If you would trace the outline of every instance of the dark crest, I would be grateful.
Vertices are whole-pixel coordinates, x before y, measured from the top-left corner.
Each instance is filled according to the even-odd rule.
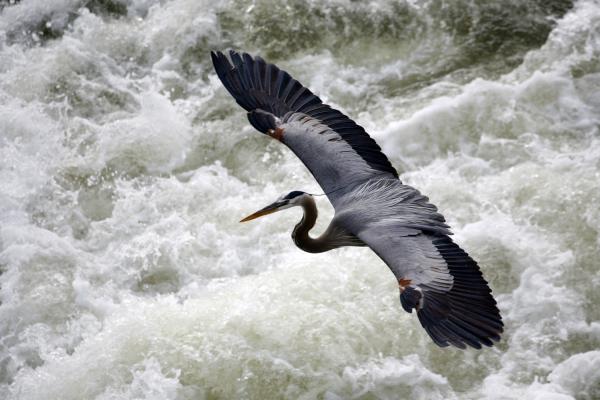
[[[289,200],[293,199],[294,198],[302,195],[306,193],[305,192],[299,191],[293,191],[284,196],[284,199]]]

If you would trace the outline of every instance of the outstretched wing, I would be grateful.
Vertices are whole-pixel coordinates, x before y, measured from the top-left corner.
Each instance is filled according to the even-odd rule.
[[[342,191],[349,185],[374,177],[398,178],[398,174],[380,148],[364,129],[339,111],[325,104],[307,88],[303,86],[286,72],[260,58],[229,51],[229,57],[220,52],[211,52],[213,64],[219,78],[241,107],[247,110],[249,120],[256,129],[279,139],[295,153],[313,174],[325,192]],[[336,196],[331,196],[332,204]]]
[[[492,340],[498,341],[503,328],[502,319],[491,292],[476,262],[450,239],[447,225],[434,206],[415,189],[392,180],[369,181],[352,192],[353,205],[341,203],[344,210],[338,217],[342,225],[372,249],[390,268],[398,280],[402,307],[409,313],[415,307],[420,322],[437,345],[444,347],[450,345],[463,348],[467,345],[480,349],[481,345],[492,346]]]
[[[248,119],[255,128],[283,142],[301,159],[327,194],[336,210],[335,222],[369,246],[383,259],[396,276],[401,288],[401,302],[404,309],[409,312],[416,307],[419,320],[433,340],[440,346],[452,345],[463,348],[467,345],[478,348],[499,339],[503,324],[491,292],[476,263],[447,236],[450,232],[443,218],[424,196],[414,189],[401,183],[397,173],[379,147],[363,128],[340,112],[323,103],[319,98],[284,71],[260,58],[231,51],[228,57],[220,52],[212,52],[212,59],[217,74],[227,89],[241,106],[248,111]]]
[[[493,341],[498,341],[503,330],[503,325],[498,308],[489,288],[476,262],[446,235],[434,235],[423,232],[407,234],[404,228],[384,227],[365,229],[357,236],[377,253],[393,271],[399,283],[401,306],[409,313],[415,308],[421,324],[436,344],[443,347],[450,344],[463,349],[466,344],[475,348],[481,348],[481,344],[491,346]]]

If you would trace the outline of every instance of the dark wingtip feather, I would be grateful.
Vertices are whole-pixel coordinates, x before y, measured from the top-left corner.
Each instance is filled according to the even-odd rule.
[[[415,304],[419,321],[436,344],[444,348],[449,344],[462,349],[466,345],[478,349],[484,346],[491,346],[500,339],[500,335],[503,331],[503,322],[495,300],[475,261],[448,237],[440,235],[433,243],[443,257],[454,280],[453,288],[445,293],[430,289],[425,285],[421,285],[423,296],[421,309]],[[403,301],[402,306],[406,305],[413,306],[414,302]]]
[[[422,297],[421,292],[409,286],[407,287],[401,292],[400,297],[401,304],[404,310],[409,313],[412,313],[412,309],[418,308],[420,302]]]
[[[248,119],[254,128],[263,133],[267,133],[268,130],[276,128],[276,123],[275,118],[272,114],[259,109],[251,111],[247,115]]]
[[[234,50],[229,50],[227,55],[219,51],[211,51],[211,57],[215,71],[227,90],[246,111],[261,109],[281,118],[290,111],[303,113],[320,121],[334,130],[339,129],[338,133],[354,150],[361,157],[375,170],[389,173],[397,178],[398,174],[374,140],[366,133],[364,129],[339,111],[332,108],[325,104],[307,88],[294,79],[286,72],[274,65],[266,63],[259,57],[253,57],[245,52],[241,54]],[[334,121],[338,123],[342,120],[343,126],[333,126]]]

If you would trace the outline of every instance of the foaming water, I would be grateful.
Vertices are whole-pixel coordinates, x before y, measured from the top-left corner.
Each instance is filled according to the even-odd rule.
[[[377,398],[458,399],[593,399],[600,396],[600,285],[598,257],[600,154],[600,6],[594,1],[563,2],[381,1],[376,3],[236,1],[155,0],[62,1],[22,0],[0,10],[0,397],[19,399]],[[507,329],[499,345],[479,351],[436,348],[413,316],[402,311],[394,278],[387,267],[368,249],[349,248],[316,255],[300,252],[290,240],[290,231],[301,215],[295,209],[242,225],[236,221],[292,189],[320,192],[313,178],[291,152],[254,131],[212,71],[208,51],[230,47],[258,53],[281,65],[325,100],[349,114],[375,137],[405,181],[428,195],[452,225],[456,240],[478,261],[495,294]],[[317,231],[323,230],[334,211],[324,198],[317,198],[320,214]]]

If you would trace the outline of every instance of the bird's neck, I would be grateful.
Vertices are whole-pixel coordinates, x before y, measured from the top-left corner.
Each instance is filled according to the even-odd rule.
[[[295,227],[292,234],[292,237],[296,245],[301,249],[307,252],[316,253],[325,252],[344,245],[336,240],[334,231],[331,226],[319,237],[314,239],[310,237],[309,232],[315,225],[318,214],[317,208],[314,199],[311,197],[306,197],[301,201],[301,206],[304,212],[302,219]]]

